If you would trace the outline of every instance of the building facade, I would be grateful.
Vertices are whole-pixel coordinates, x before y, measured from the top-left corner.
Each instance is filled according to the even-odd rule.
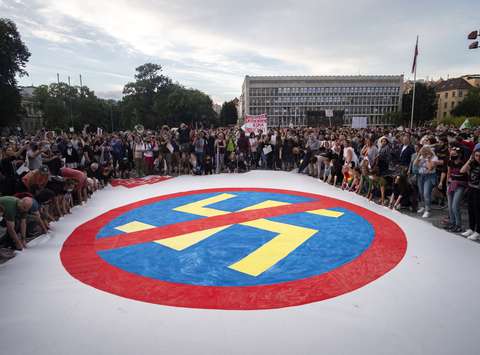
[[[451,115],[451,111],[462,101],[468,93],[469,90],[475,86],[480,87],[480,81],[478,77],[474,76],[467,76],[463,77],[450,79],[440,82],[435,88],[437,99],[437,111],[436,118],[438,121]]]
[[[240,98],[241,115],[240,124],[246,115],[256,115],[266,113],[269,120],[269,126],[310,126],[330,123],[331,115],[337,124],[350,125],[353,117],[367,117],[368,126],[393,125],[384,115],[400,111],[403,91],[403,75],[398,76],[246,76],[242,88],[242,94]]]

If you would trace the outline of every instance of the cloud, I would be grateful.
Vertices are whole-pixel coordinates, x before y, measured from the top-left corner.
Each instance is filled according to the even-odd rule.
[[[46,60],[45,47],[61,53],[57,58],[58,66],[89,73],[99,92],[109,92],[108,85],[120,85],[133,77],[133,68],[148,61],[163,64],[166,74],[185,85],[201,89],[218,99],[225,100],[239,95],[244,75],[383,74],[409,74],[416,34],[420,34],[419,76],[434,76],[459,75],[477,70],[479,58],[468,51],[465,36],[478,22],[470,0],[458,0],[454,6],[444,0],[416,2],[414,10],[411,3],[389,0],[338,0],[334,2],[323,0],[305,0],[301,2],[291,0],[237,1],[209,0],[168,0],[107,1],[91,0],[33,0],[26,3],[4,0],[0,4],[13,15],[35,50],[33,57],[39,56],[37,65]]]

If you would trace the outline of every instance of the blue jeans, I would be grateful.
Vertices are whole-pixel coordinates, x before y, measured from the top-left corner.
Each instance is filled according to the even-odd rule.
[[[462,186],[458,186],[455,191],[447,193],[448,205],[449,219],[451,224],[461,227],[461,218],[460,203],[466,188]]]
[[[417,182],[418,182],[419,194],[420,198],[423,200],[426,212],[431,210],[431,203],[432,191],[434,187],[437,182],[436,173],[431,174],[419,174]]]
[[[200,170],[203,171],[204,159],[204,152],[195,152],[195,153],[197,160],[197,165]]]

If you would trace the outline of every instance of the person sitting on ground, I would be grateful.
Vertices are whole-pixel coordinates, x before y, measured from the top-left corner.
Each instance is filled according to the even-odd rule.
[[[389,208],[399,210],[402,206],[402,200],[407,200],[411,193],[406,176],[404,175],[397,175],[394,180],[393,189],[392,193],[390,197]]]
[[[379,175],[379,168],[377,167],[371,170],[369,178],[370,178],[372,184],[372,188],[368,197],[371,202],[375,196],[380,196],[380,198],[377,202],[381,205],[386,205],[386,200],[385,196],[386,188],[386,181],[384,177]]]
[[[348,190],[351,183],[353,179],[352,171],[351,169],[353,168],[354,164],[353,162],[349,162],[351,163],[346,163],[342,168],[343,179],[341,187],[342,190]]]
[[[348,190],[352,192],[358,193],[361,187],[361,170],[359,167],[355,167],[351,169],[350,168],[350,173],[352,176],[353,177],[349,186]]]
[[[213,173],[213,164],[212,159],[210,155],[206,155],[205,157],[204,164],[204,171],[205,175],[212,175]]]
[[[236,172],[237,166],[237,164],[235,152],[230,152],[227,159],[226,166],[229,173],[233,173]]]
[[[361,175],[360,188],[358,192],[357,193],[363,196],[368,198],[369,195],[373,188],[371,179],[370,178],[370,172],[368,166],[369,166],[368,161],[367,159],[364,159],[361,165]]]

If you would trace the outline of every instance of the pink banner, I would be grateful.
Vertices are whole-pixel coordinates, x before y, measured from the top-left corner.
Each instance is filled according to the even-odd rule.
[[[245,122],[242,128],[249,135],[252,131],[256,134],[258,134],[260,130],[264,133],[268,132],[267,131],[267,121],[268,119],[266,114],[263,114],[259,115],[246,115],[245,120]]]

